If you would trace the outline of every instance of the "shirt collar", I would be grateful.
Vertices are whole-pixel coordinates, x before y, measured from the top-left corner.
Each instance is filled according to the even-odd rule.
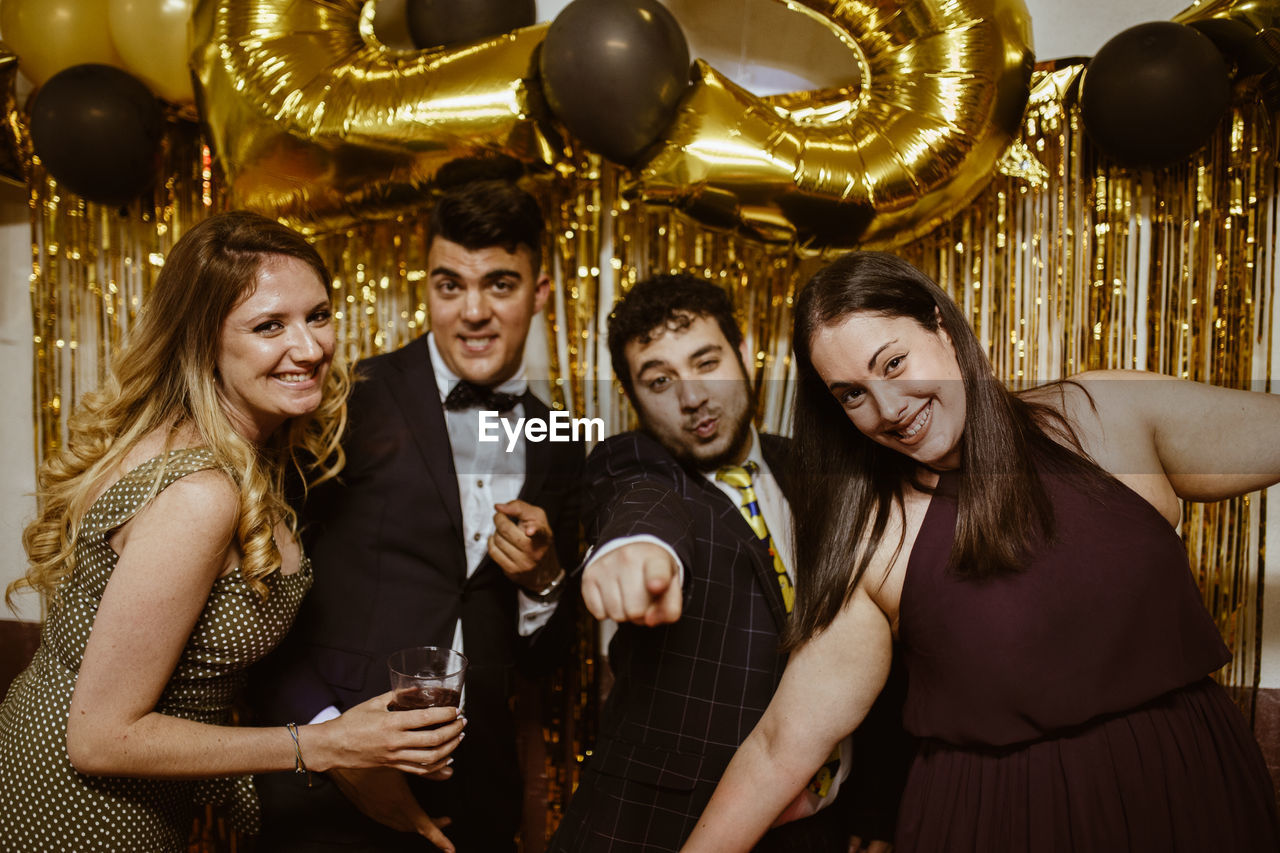
[[[432,332],[428,332],[427,341],[436,384],[441,402],[461,379],[449,369],[442,356]],[[523,358],[514,375],[493,389],[497,392],[521,396],[529,389]]]
[[[767,470],[762,454],[757,431],[754,425],[750,427],[750,447],[747,455],[741,464],[751,461],[755,462],[761,470]],[[711,482],[715,484],[718,469],[714,469],[707,471],[702,471],[703,476]]]

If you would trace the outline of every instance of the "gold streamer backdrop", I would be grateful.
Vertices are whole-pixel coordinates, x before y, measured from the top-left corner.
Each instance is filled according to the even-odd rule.
[[[975,202],[938,229],[899,251],[934,277],[964,305],[999,374],[1017,388],[1097,367],[1136,367],[1222,385],[1269,390],[1275,272],[1277,135],[1255,91],[1242,89],[1213,141],[1191,161],[1157,173],[1122,170],[1091,151],[1070,92],[1080,67],[1038,69],[1020,137],[1001,161],[1001,171]],[[648,273],[686,270],[722,283],[734,297],[754,356],[762,425],[785,432],[791,391],[790,334],[792,297],[821,260],[707,229],[671,210],[630,205],[618,191],[623,175],[591,154],[575,153],[569,167],[530,182],[549,216],[547,258],[558,286],[530,348],[530,376],[545,376],[547,399],[579,416],[604,417],[611,432],[626,428],[632,419],[612,377],[603,332],[615,296]],[[208,145],[190,124],[175,121],[166,136],[162,176],[153,195],[122,210],[107,208],[64,194],[36,163],[31,181],[32,247],[31,294],[35,333],[35,453],[37,464],[60,444],[69,405],[102,378],[170,246],[190,225],[226,204]],[[424,284],[427,233],[421,215],[408,215],[317,237],[316,244],[334,271],[341,345],[349,359],[395,348],[427,329]],[[1249,710],[1259,675],[1264,499],[1257,495],[1218,504],[1187,504],[1182,530],[1205,600],[1235,656],[1220,676]],[[594,632],[585,621],[577,654],[562,677],[542,690],[543,750],[549,811],[525,828],[526,850],[554,829],[592,735],[602,675],[595,666]]]

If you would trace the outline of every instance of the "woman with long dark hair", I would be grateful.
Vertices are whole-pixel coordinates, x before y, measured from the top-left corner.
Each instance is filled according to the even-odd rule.
[[[746,850],[792,800],[838,741],[858,725],[886,678],[896,636],[910,677],[903,723],[922,742],[902,801],[895,845],[901,851],[1256,851],[1280,849],[1280,829],[1268,771],[1243,717],[1210,675],[1231,659],[1197,592],[1179,535],[1180,500],[1220,500],[1280,482],[1280,398],[1134,372],[1093,372],[1014,395],[1000,383],[957,305],[926,276],[890,254],[854,252],[816,273],[797,301],[794,341],[799,377],[794,426],[805,491],[794,506],[798,577],[790,662],[772,704],[727,771],[685,850]]]
[[[284,478],[291,465],[311,484],[340,471],[349,374],[335,353],[329,274],[316,250],[297,232],[258,214],[230,211],[199,222],[175,244],[106,385],[83,398],[69,420],[67,443],[40,470],[37,518],[24,531],[30,570],[7,591],[29,588],[45,594],[50,608],[33,662],[14,682],[0,708],[0,851],[185,851],[197,804],[220,804],[240,830],[256,831],[258,806],[249,773],[389,766],[420,775],[444,772],[465,723],[452,708],[387,713],[390,691],[319,725],[231,727],[231,708],[247,666],[268,652],[288,630],[313,577],[296,538],[296,516],[284,499]],[[418,831],[447,844],[433,824]]]

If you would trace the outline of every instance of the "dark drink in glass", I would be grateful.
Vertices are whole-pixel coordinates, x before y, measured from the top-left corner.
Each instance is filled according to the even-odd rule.
[[[399,711],[437,707],[459,707],[462,691],[442,686],[428,686],[426,687],[414,687],[397,692],[387,710]]]
[[[394,653],[387,660],[394,697],[387,709],[397,711],[437,707],[460,707],[467,664],[467,657],[456,651],[445,647],[424,646],[404,649]]]

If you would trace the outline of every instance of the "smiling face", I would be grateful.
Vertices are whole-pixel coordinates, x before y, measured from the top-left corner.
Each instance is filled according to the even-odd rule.
[[[523,359],[525,343],[533,316],[541,310],[549,294],[549,279],[532,268],[532,252],[520,245],[513,254],[499,245],[473,250],[438,236],[432,241],[428,257],[430,318],[436,344],[448,368],[460,378],[489,388],[500,384],[515,374]]]
[[[951,340],[941,325],[935,333],[912,319],[857,311],[831,325],[817,328],[810,342],[810,356],[814,368],[857,429],[871,439],[937,471],[959,467],[966,408],[962,377]]]
[[[255,287],[235,305],[221,324],[216,361],[221,401],[235,429],[251,441],[262,442],[288,419],[313,412],[322,402],[324,381],[333,357],[335,340],[328,291],[315,270],[308,264],[291,256],[275,255],[266,257],[258,268]]]
[[[654,331],[647,343],[637,339],[626,343],[625,354],[633,385],[633,399],[645,429],[684,464],[709,471],[726,464],[742,462],[750,448],[751,396],[741,352],[731,347],[715,319],[699,315],[682,328],[667,328]]]

